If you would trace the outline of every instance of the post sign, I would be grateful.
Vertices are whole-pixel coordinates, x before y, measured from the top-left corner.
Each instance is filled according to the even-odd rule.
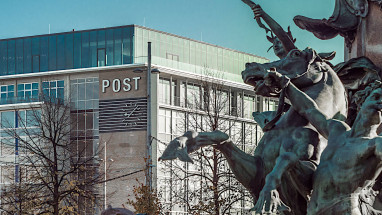
[[[142,77],[135,77],[129,78],[127,77],[123,79],[116,78],[111,80],[107,79],[102,80],[102,88],[101,92],[105,94],[107,90],[112,90],[112,92],[117,93],[121,91],[127,92],[132,91],[138,91],[141,78]]]

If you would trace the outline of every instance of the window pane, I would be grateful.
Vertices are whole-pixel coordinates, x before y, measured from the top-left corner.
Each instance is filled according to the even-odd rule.
[[[38,120],[40,116],[40,112],[37,110],[27,110],[26,113],[26,121],[27,127],[39,126],[38,125],[38,121],[40,120]]]
[[[32,93],[30,92],[32,91],[26,91],[25,94],[25,98],[31,98]]]
[[[0,41],[0,74],[2,75],[6,75],[7,73],[7,41]]]
[[[58,35],[57,38],[57,69],[60,70],[66,69],[65,68],[65,35]]]
[[[73,34],[66,34],[65,37],[65,57],[66,61],[65,66],[66,69],[72,69],[73,67]]]
[[[12,40],[8,41],[8,70],[7,74],[15,74],[15,40]]]
[[[90,67],[96,67],[97,65],[97,31],[94,31],[90,32]]]
[[[57,91],[57,98],[61,100],[64,100],[64,88],[58,88]]]
[[[33,55],[33,59],[32,64],[33,68],[33,72],[39,72],[40,70],[40,56],[38,55]]]
[[[57,86],[60,87],[64,87],[64,81],[62,80],[58,81],[57,82]]]
[[[113,65],[113,56],[114,42],[113,33],[113,29],[111,29],[106,31],[106,65],[108,66]]]
[[[48,58],[49,38],[47,37],[42,37],[40,40],[40,49],[41,47],[40,54],[40,71],[48,71]]]
[[[93,98],[93,92],[92,87],[93,89],[93,84],[91,82],[87,82],[86,85],[86,100],[94,99]]]
[[[103,66],[105,66],[106,57],[105,53],[105,49],[98,49],[98,53],[97,54],[98,60],[97,65],[98,67]]]
[[[50,71],[55,70],[56,70],[56,36],[50,36],[49,39],[49,69]]]
[[[24,90],[24,84],[18,84],[17,88],[18,90],[19,91]]]
[[[75,33],[74,36],[74,51],[73,55],[74,59],[73,64],[74,62],[74,67],[72,68],[81,68],[81,33]]]
[[[23,40],[21,39],[17,40],[16,41],[16,73],[18,74],[22,74],[23,72],[23,54],[24,56],[23,51],[24,47],[23,46]]]
[[[98,36],[97,38],[98,44],[97,48],[105,48],[105,30],[100,30],[96,32],[98,33]]]
[[[49,82],[45,81],[47,82],[43,82],[42,85],[43,90],[44,89],[49,88]]]
[[[50,99],[56,98],[57,96],[57,89],[50,89]]]
[[[10,91],[14,92],[14,85],[8,85],[8,91]]]
[[[81,66],[82,68],[86,68],[89,67],[90,58],[89,57],[89,32],[84,32],[82,33],[81,34],[82,45],[81,56]]]
[[[132,51],[132,28],[123,28],[123,43],[122,47],[123,47],[122,53],[123,57],[122,64],[128,64],[133,62],[132,59],[133,56]]]
[[[25,40],[24,38],[24,73],[31,73],[32,69],[32,47],[31,40],[30,38],[26,38]]]
[[[114,29],[114,65],[121,65],[122,45],[122,38],[121,40],[122,34],[122,29],[118,28],[120,29]]]
[[[40,37],[36,37],[32,38],[32,55],[39,55],[40,53]]]
[[[1,127],[4,128],[13,128],[15,127],[15,123],[14,122],[15,116],[13,111],[8,111],[4,112],[1,112]]]
[[[85,83],[80,83],[82,84],[78,84],[78,100],[85,100]]]

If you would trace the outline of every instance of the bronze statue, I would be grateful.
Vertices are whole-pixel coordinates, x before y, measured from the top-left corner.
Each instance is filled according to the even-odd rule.
[[[369,192],[371,187],[382,170],[382,138],[377,135],[377,129],[382,121],[382,82],[376,81],[363,90],[357,92],[357,104],[360,111],[359,112],[352,128],[344,122],[327,116],[310,96],[300,90],[292,83],[286,82],[289,78],[275,71],[267,73],[266,82],[269,86],[274,86],[277,82],[279,87],[285,87],[287,96],[290,100],[292,106],[298,113],[306,118],[324,137],[328,139],[328,145],[321,155],[321,160],[314,175],[313,182],[313,191],[308,206],[308,215],[322,215],[361,214],[382,214],[371,207],[372,201],[368,201],[370,193],[376,195],[376,192]]]
[[[273,48],[275,55],[279,57],[281,59],[285,57],[291,50],[296,49],[295,45],[294,44],[296,40],[293,37],[289,27],[287,32],[285,32],[281,26],[270,16],[265,12],[263,10],[259,5],[253,4],[247,4],[251,6],[251,8],[254,13],[255,19],[258,20],[263,19],[268,26],[271,29],[266,32],[271,31],[271,36],[267,36],[268,41],[274,44],[270,47]]]
[[[281,60],[263,64],[247,63],[242,75],[244,82],[255,87],[255,94],[274,97],[280,96],[280,104],[277,112],[254,113],[254,117],[265,132],[256,149],[253,156],[245,153],[235,146],[227,134],[219,131],[197,133],[190,131],[172,141],[160,158],[161,160],[178,159],[188,162],[192,161],[188,155],[201,147],[212,146],[223,154],[236,177],[252,194],[256,202],[254,209],[261,214],[277,213],[288,214],[382,214],[372,207],[375,195],[371,188],[380,171],[382,148],[378,142],[380,138],[376,136],[376,127],[381,124],[382,89],[373,91],[369,86],[371,81],[380,80],[381,70],[365,57],[356,58],[333,67],[328,61],[334,57],[334,52],[317,54],[313,49],[297,50],[289,28],[287,32],[257,5],[249,0],[243,0],[253,11],[260,27],[272,32],[268,40],[272,42],[275,53]],[[348,45],[354,38],[356,26],[359,22],[359,17],[367,16],[368,4],[367,0],[337,0],[335,12],[329,20],[315,20],[297,16],[295,22],[323,38],[328,39],[338,34],[344,36]],[[357,109],[351,115],[357,115],[356,119],[347,118],[348,126],[345,122],[348,108],[346,91],[349,92],[351,107]],[[283,106],[285,94],[289,99],[293,106],[287,109]],[[372,91],[371,95],[359,110],[361,98],[365,98]],[[374,169],[365,168],[367,160]],[[352,140],[363,142],[358,146]],[[270,27],[263,26],[261,19]],[[329,138],[329,147],[327,148],[327,138]]]
[[[255,199],[261,201],[268,198],[268,192],[277,188],[280,194],[280,198],[283,202],[272,202],[274,208],[287,214],[306,214],[307,199],[311,189],[311,177],[319,161],[320,155],[326,144],[326,140],[320,137],[316,130],[310,125],[308,120],[298,114],[295,109],[291,108],[275,122],[272,129],[264,133],[253,155],[246,154],[233,144],[226,134],[218,131],[200,133],[192,138],[187,138],[186,143],[180,144],[195,149],[195,145],[202,146],[211,145],[220,151],[226,158],[235,176],[251,193]],[[340,81],[333,70],[326,63],[324,58],[311,49],[305,49],[300,56],[293,49],[284,59],[267,64],[247,63],[245,71],[242,72],[243,80],[248,84],[254,86],[257,94],[268,96],[276,96],[280,94],[279,90],[266,86],[264,79],[270,69],[275,68],[291,79],[293,83],[300,87],[317,102],[328,116],[343,119],[346,114],[346,106],[345,91]],[[173,156],[161,156],[161,160],[174,159]],[[289,206],[292,213],[287,212]],[[173,153],[166,152],[162,155]],[[325,103],[321,101],[331,101]]]
[[[302,29],[312,32],[317,38],[325,40],[333,38],[339,34],[344,37],[346,45],[350,49],[352,42],[354,41],[358,26],[360,22],[361,18],[366,17],[368,13],[368,0],[336,0],[334,11],[332,15],[329,19],[314,19],[302,16],[296,16],[294,19],[295,24]]]

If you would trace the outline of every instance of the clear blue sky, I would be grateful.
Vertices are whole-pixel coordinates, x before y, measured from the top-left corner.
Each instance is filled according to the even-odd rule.
[[[202,39],[205,42],[246,52],[266,57],[272,60],[277,60],[272,51],[265,53],[271,44],[265,39],[265,31],[257,26],[250,8],[239,0],[100,0],[1,0],[2,11],[0,15],[2,30],[0,34],[1,39],[6,38],[44,34],[48,33],[50,23],[51,33],[78,30],[134,24],[140,25],[198,40]],[[316,38],[310,33],[299,29],[292,20],[295,15],[304,15],[313,18],[327,18],[332,14],[335,0],[253,0],[258,4],[286,29],[290,24],[293,35],[297,40],[297,47],[303,49],[309,46],[320,52],[336,51],[337,53],[334,63],[342,62],[343,58],[343,39],[339,36],[331,40],[322,41]]]

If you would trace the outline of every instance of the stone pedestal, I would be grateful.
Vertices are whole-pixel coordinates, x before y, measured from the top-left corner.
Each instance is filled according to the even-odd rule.
[[[374,62],[374,64],[380,68],[382,68],[382,11],[378,3],[369,1],[369,12],[367,17],[362,19],[360,26],[358,28],[357,34],[355,40],[352,45],[350,52],[349,53],[349,48],[345,47],[345,60],[348,60],[352,58],[363,56],[367,57]]]
[[[369,1],[369,11],[368,16],[362,19],[361,23],[358,28],[357,34],[350,51],[345,45],[345,61],[356,57],[365,56],[369,58],[375,65],[382,69],[382,11],[378,3],[372,2]],[[381,185],[377,183],[377,187],[374,187],[374,189],[379,190],[379,194],[376,199],[374,206],[375,209],[382,210],[382,194]],[[382,130],[382,125],[378,129],[380,133]]]

